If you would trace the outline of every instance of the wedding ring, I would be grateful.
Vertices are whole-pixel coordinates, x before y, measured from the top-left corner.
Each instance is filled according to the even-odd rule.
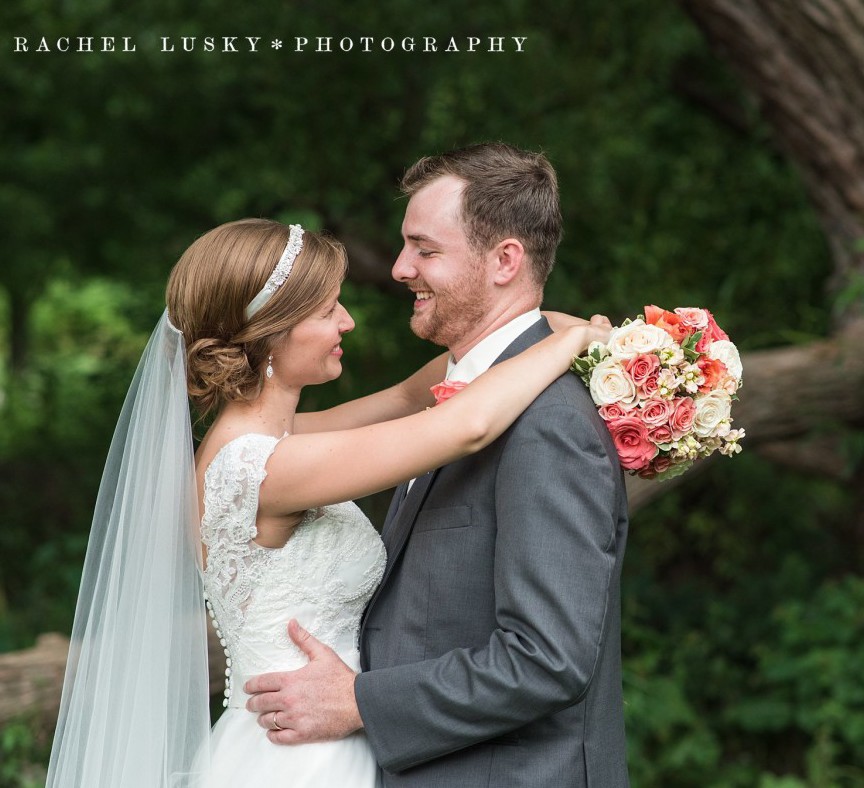
[[[284,730],[286,729],[278,725],[276,718],[278,711],[274,711],[272,721],[272,726],[271,730]]]

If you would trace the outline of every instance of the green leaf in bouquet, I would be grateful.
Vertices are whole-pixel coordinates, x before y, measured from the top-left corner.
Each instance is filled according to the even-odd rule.
[[[703,332],[697,331],[680,345],[681,346],[685,356],[691,363],[696,361],[703,354],[695,350],[695,346],[703,336]]]
[[[574,357],[571,365],[571,369],[576,375],[584,376],[588,374],[593,365],[588,358]]]
[[[682,349],[695,351],[695,347],[703,336],[703,331],[697,331],[688,338],[682,343]]]

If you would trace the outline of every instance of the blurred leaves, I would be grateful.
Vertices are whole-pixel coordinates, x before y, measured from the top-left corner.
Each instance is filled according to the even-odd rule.
[[[50,741],[43,731],[40,735],[37,719],[27,717],[15,720],[0,729],[0,788],[40,788],[45,785],[46,769],[39,763],[46,763],[50,752]]]

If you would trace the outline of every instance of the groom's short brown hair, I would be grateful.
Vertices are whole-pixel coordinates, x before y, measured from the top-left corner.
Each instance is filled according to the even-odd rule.
[[[484,252],[506,237],[514,237],[522,242],[531,262],[534,282],[543,287],[553,267],[556,249],[561,239],[562,225],[556,173],[544,154],[525,151],[503,143],[480,143],[434,156],[422,158],[408,169],[401,182],[401,190],[410,197],[420,189],[440,177],[452,175],[466,182],[462,197],[461,218],[469,244],[478,251]]]

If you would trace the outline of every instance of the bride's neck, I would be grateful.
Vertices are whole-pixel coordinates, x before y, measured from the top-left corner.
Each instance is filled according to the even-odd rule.
[[[226,404],[221,415],[223,418],[242,422],[247,430],[279,437],[293,431],[293,423],[300,396],[300,389],[280,388],[273,386],[267,386],[256,399],[248,402],[239,401]]]

